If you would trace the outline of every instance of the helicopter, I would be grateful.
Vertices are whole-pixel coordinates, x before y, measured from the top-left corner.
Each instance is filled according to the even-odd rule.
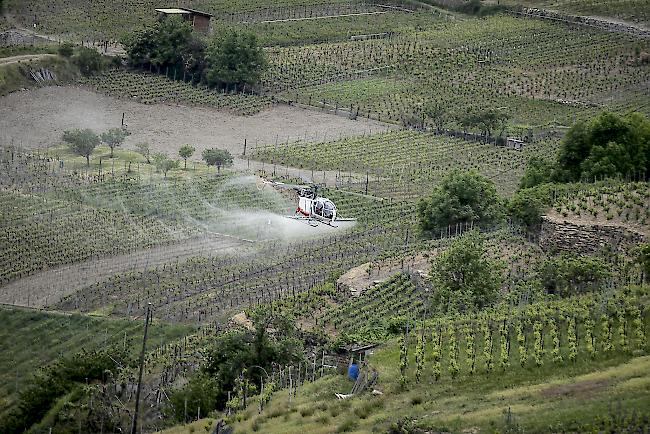
[[[295,185],[272,181],[260,178],[262,188],[266,185],[270,185],[277,188],[294,190],[297,194],[298,198],[298,204],[294,215],[285,217],[292,219],[304,221],[313,227],[323,224],[336,228],[335,222],[350,221],[356,221],[356,219],[350,218],[342,218],[337,215],[337,209],[333,201],[318,194],[319,186],[315,184],[309,185]]]

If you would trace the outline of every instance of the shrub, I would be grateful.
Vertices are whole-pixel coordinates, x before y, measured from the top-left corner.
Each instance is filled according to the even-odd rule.
[[[64,57],[70,57],[73,55],[74,51],[74,45],[68,42],[64,42],[66,43],[61,44],[58,49],[58,54]]]

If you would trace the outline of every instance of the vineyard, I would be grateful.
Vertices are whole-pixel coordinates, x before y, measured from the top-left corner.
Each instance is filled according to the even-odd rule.
[[[159,75],[118,70],[113,70],[94,77],[81,80],[81,84],[88,86],[110,95],[132,99],[145,104],[156,104],[160,103],[204,106],[228,111],[238,115],[253,115],[273,105],[271,98],[267,97],[237,93],[226,93],[194,86],[190,82],[192,77],[171,77],[167,78]]]
[[[514,3],[530,7],[545,7],[571,13],[582,14],[589,16],[608,17],[620,20],[647,25],[650,21],[650,16],[648,12],[648,5],[647,0],[629,0],[613,2],[603,2],[591,0],[565,0],[552,2],[536,0],[519,0],[506,3]]]
[[[116,344],[127,347],[135,352],[142,337],[142,328],[140,323],[134,321],[118,320],[110,320],[79,315],[69,315],[14,308],[3,306],[0,310],[3,327],[0,336],[5,348],[12,351],[4,351],[0,357],[1,386],[0,391],[4,400],[2,409],[14,399],[17,392],[21,390],[34,371],[63,355],[70,355],[83,349],[90,351],[95,348]],[[171,326],[163,323],[153,324],[149,332],[157,346],[161,342],[174,341],[193,331],[193,327],[183,326]]]
[[[610,187],[596,188],[579,193],[576,197],[563,199],[556,204],[550,215],[559,218],[563,218],[586,223],[599,222],[622,225],[633,228],[643,233],[647,233],[650,220],[650,186],[644,182],[640,182]]]
[[[606,107],[619,110],[647,110],[647,102],[637,93],[647,86],[648,66],[635,63],[636,47],[645,47],[646,42],[606,32],[585,32],[580,29],[500,16],[478,21],[471,20],[434,23],[423,31],[388,40],[360,41],[269,50],[272,66],[264,87],[283,92],[286,97],[308,103],[329,102],[344,108],[350,106],[361,115],[398,122],[408,119],[421,120],[424,105],[431,104],[453,107],[456,114],[474,106],[504,106],[511,114],[513,124],[529,125],[566,124]],[[495,31],[501,35],[497,41],[491,36]],[[447,123],[454,124],[453,116]],[[366,75],[379,75],[369,79]]]
[[[344,188],[349,187],[368,191],[377,196],[405,197],[417,195],[428,190],[432,184],[437,182],[449,172],[461,168],[473,169],[494,181],[502,192],[511,193],[516,189],[528,159],[534,156],[549,157],[557,151],[557,142],[548,141],[526,144],[522,150],[516,150],[433,134],[410,131],[400,131],[372,135],[367,137],[352,138],[326,143],[293,143],[286,145],[261,147],[256,149],[253,158],[262,161],[319,170],[325,169],[339,171],[338,185]],[[351,173],[369,174],[368,182],[351,184]]]
[[[17,92],[1,97],[0,196],[0,426],[2,433],[111,432],[219,432],[226,424],[234,433],[429,432],[645,432],[649,430],[650,379],[650,187],[648,182],[650,42],[636,33],[543,17],[527,18],[510,6],[553,7],[556,11],[647,22],[644,0],[599,3],[591,0],[464,2],[458,10],[448,0],[279,0],[189,0],[167,6],[148,0],[55,0],[47,2],[6,0],[7,20],[50,37],[49,61],[74,69],[77,78],[33,85],[77,85]],[[186,7],[214,14],[208,36],[165,24],[123,41],[130,57],[112,59],[55,41],[70,40],[120,53],[122,36],[156,21],[155,7]],[[42,48],[0,48],[9,57]]]
[[[270,406],[259,414],[250,407],[235,424],[235,432],[246,432],[256,427],[271,433],[296,433],[308,428],[311,432],[326,432],[322,424],[342,430],[350,429],[365,432],[391,426],[387,421],[394,421],[392,426],[426,426],[447,431],[459,430],[468,419],[475,429],[514,428],[525,432],[613,430],[643,431],[649,426],[645,408],[649,398],[647,390],[648,357],[640,356],[648,350],[647,293],[614,296],[605,301],[589,297],[531,305],[525,308],[491,312],[475,316],[412,323],[408,334],[374,351],[370,363],[383,379],[382,395],[339,401],[329,399],[334,392],[347,389],[351,383],[340,377],[333,377],[305,387],[292,405],[287,404],[287,392],[279,393]]]

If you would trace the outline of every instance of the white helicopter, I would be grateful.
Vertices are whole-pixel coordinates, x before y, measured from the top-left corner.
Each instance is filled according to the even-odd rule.
[[[298,204],[294,216],[286,216],[287,218],[304,221],[313,227],[323,224],[336,228],[335,222],[350,221],[356,221],[356,219],[350,218],[342,218],[337,215],[337,209],[333,201],[318,194],[319,187],[314,184],[309,186],[303,185],[293,185],[280,182],[271,181],[261,178],[260,184],[262,188],[266,185],[271,185],[277,188],[288,189],[294,190],[298,196]]]

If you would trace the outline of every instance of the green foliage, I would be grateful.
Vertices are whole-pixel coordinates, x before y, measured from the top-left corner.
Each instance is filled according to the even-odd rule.
[[[467,1],[463,1],[459,4],[451,9],[455,11],[466,14],[471,15],[482,17],[495,14],[503,10],[503,6],[496,4],[484,5],[481,0],[471,0]]]
[[[107,373],[115,372],[119,366],[128,365],[130,360],[126,351],[118,346],[114,346],[101,350],[79,352],[72,356],[63,358],[39,371],[28,386],[21,393],[17,404],[0,422],[0,432],[8,434],[21,433],[28,429],[34,424],[40,421],[50,408],[57,398],[72,390],[75,385],[89,381],[107,381]]]
[[[207,149],[202,152],[202,157],[206,164],[212,166],[216,166],[219,174],[221,167],[227,167],[231,166],[233,162],[233,158],[229,151],[215,148],[210,148],[212,149]]]
[[[251,317],[255,330],[232,330],[216,337],[214,342],[205,351],[204,360],[199,371],[193,374],[187,387],[174,391],[171,398],[174,405],[174,417],[181,422],[184,417],[184,399],[188,399],[188,412],[195,415],[199,404],[206,413],[215,409],[224,409],[228,402],[228,391],[235,391],[233,398],[241,398],[242,402],[231,401],[230,405],[238,408],[243,402],[244,397],[238,395],[244,387],[246,395],[253,394],[253,385],[258,383],[265,375],[264,369],[270,373],[274,366],[283,366],[299,360],[301,356],[301,344],[296,335],[295,324],[290,316],[273,313],[262,307],[253,310]],[[273,334],[268,333],[273,329]]]
[[[102,133],[100,137],[101,141],[108,145],[111,151],[110,158],[113,158],[114,152],[114,148],[119,146],[123,143],[125,139],[129,134],[126,129],[120,128],[113,128],[103,133]]]
[[[490,108],[484,109],[468,108],[466,111],[457,115],[457,121],[465,130],[475,128],[479,130],[486,139],[491,136],[493,131],[498,131],[500,136],[502,135],[507,125],[507,122],[510,117],[506,112],[501,109]]]
[[[64,57],[71,57],[74,53],[74,46],[72,43],[66,42],[62,44],[61,44],[58,49],[58,54]]]
[[[138,153],[145,157],[147,163],[151,165],[150,155],[151,157],[151,146],[148,142],[143,142],[141,143],[136,144],[136,149]]]
[[[168,17],[150,26],[145,27],[126,35],[122,41],[126,50],[129,63],[136,66],[151,65],[160,68],[173,68],[179,71],[183,70],[195,75],[195,81],[200,81],[205,65],[205,45],[201,39],[194,35],[190,24],[178,17]]]
[[[213,40],[207,51],[207,60],[209,65],[206,76],[209,84],[220,87],[234,86],[241,87],[245,85],[252,87],[259,85],[262,74],[267,68],[266,56],[255,35],[251,33],[238,31],[228,31],[223,34],[217,35]]]
[[[646,282],[650,277],[650,243],[645,243],[638,246],[636,250],[637,260],[642,270],[644,279]]]
[[[432,264],[432,280],[435,290],[433,298],[435,308],[441,311],[470,311],[474,309],[481,309],[494,303],[501,285],[502,279],[501,272],[503,265],[498,261],[488,258],[484,237],[474,230],[463,235],[455,240],[448,249],[433,259]]]
[[[184,144],[179,150],[179,154],[184,160],[184,167],[186,170],[187,166],[187,159],[192,156],[195,151],[194,147],[188,144]]]
[[[158,171],[163,172],[166,179],[168,171],[178,168],[180,164],[178,160],[172,160],[166,155],[162,153],[155,153],[152,158],[154,165]]]
[[[78,66],[82,75],[87,76],[93,75],[103,70],[105,66],[105,61],[102,55],[94,49],[82,47],[78,47],[73,58],[74,63]]]
[[[421,228],[426,231],[436,231],[457,223],[467,223],[471,222],[484,225],[491,224],[499,221],[502,216],[502,210],[501,201],[497,194],[494,183],[476,172],[468,172],[452,171],[434,189],[432,194],[429,198],[423,199],[418,203],[418,214]]]
[[[546,159],[538,156],[534,156],[529,159],[527,164],[525,173],[520,182],[519,188],[522,189],[531,188],[541,184],[543,184],[551,182],[553,171],[553,163]]]
[[[601,258],[593,256],[584,256],[568,253],[565,253],[549,259],[542,264],[540,271],[540,277],[545,288],[548,293],[565,297],[583,293],[597,291],[601,289],[607,278],[611,276],[610,266]]]
[[[613,113],[605,112],[588,122],[581,121],[574,125],[565,136],[558,157],[559,166],[558,178],[566,181],[593,180],[598,178],[624,176],[639,173],[648,173],[650,169],[650,121],[644,116],[638,113],[634,113],[624,116]]]
[[[76,129],[72,130],[66,130],[63,134],[63,141],[69,144],[72,151],[76,154],[85,157],[88,165],[90,165],[89,158],[93,151],[100,143],[100,139],[95,132],[89,129]]]

